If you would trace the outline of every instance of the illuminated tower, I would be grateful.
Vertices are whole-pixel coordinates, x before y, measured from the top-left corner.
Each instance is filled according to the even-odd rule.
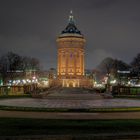
[[[57,74],[58,78],[62,84],[63,87],[79,87],[81,84],[81,82],[84,77],[84,71],[85,67],[84,60],[84,52],[85,54],[84,48],[85,44],[85,40],[83,36],[79,30],[77,28],[75,24],[73,16],[71,11],[70,13],[68,25],[67,26],[61,33],[58,37],[57,39],[58,49],[58,57]]]

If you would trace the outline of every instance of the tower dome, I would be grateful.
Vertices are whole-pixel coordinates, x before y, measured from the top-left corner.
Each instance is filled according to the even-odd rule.
[[[64,30],[63,30],[59,36],[61,38],[62,37],[71,36],[83,38],[83,35],[82,35],[80,30],[76,27],[73,15],[72,11],[70,11],[69,20],[68,24]]]

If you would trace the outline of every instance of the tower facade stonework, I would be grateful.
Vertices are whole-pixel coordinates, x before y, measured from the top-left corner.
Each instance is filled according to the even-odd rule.
[[[58,53],[57,74],[58,79],[62,86],[63,87],[81,87],[83,84],[85,72],[85,64],[84,60],[85,48],[85,43],[86,41],[84,37],[81,33],[77,28],[74,21],[72,13],[71,13],[69,17],[69,22],[67,26],[61,33],[58,37],[57,40],[58,49]]]

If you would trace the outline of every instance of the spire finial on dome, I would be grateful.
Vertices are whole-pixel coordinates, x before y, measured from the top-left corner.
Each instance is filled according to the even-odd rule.
[[[66,27],[61,33],[62,36],[65,35],[69,34],[74,35],[72,34],[83,37],[81,33],[76,26],[73,14],[73,12],[71,9],[69,16],[68,25]]]
[[[73,11],[71,9],[69,17],[69,21],[70,23],[74,23]]]

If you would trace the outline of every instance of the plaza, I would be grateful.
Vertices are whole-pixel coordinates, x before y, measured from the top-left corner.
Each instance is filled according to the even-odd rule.
[[[64,109],[83,109],[102,108],[121,108],[136,107],[140,107],[140,100],[138,99],[124,99],[114,98],[111,96],[106,95],[98,93],[90,92],[89,93],[86,89],[72,88],[62,88],[61,90],[55,91],[51,93],[44,96],[41,97],[43,98],[28,98],[10,99],[5,99],[1,100],[0,105],[5,106],[27,107],[40,108],[52,108],[59,109],[57,108]]]

